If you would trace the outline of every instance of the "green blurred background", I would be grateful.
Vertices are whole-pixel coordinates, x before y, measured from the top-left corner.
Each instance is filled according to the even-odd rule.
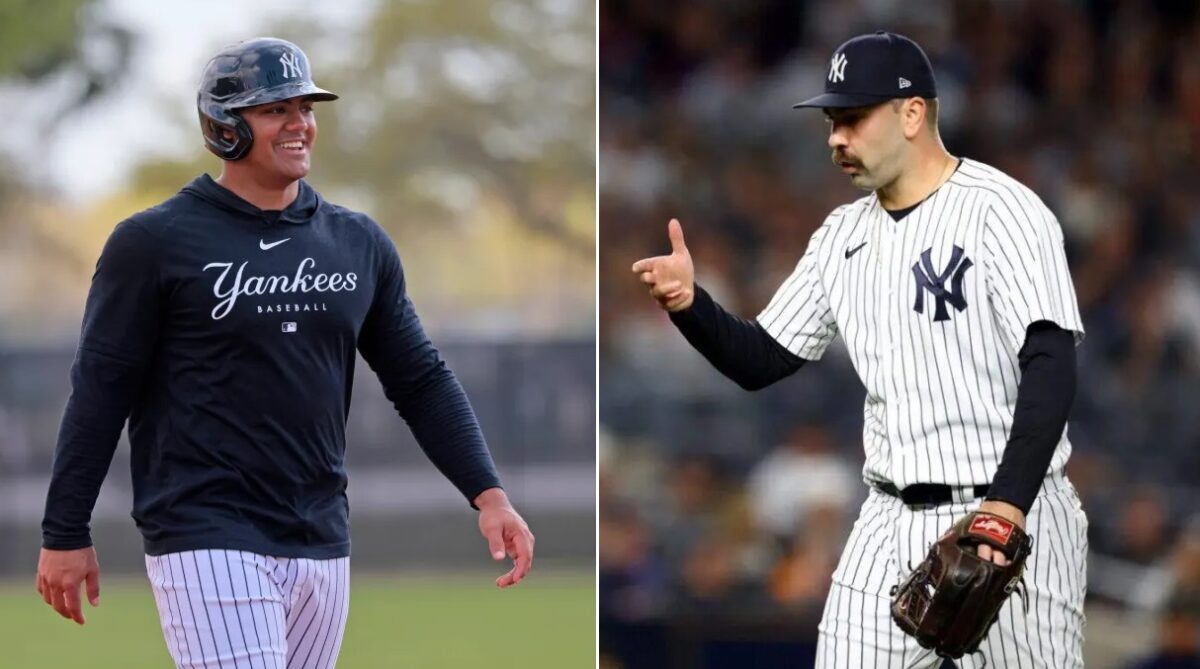
[[[419,667],[427,669],[494,666],[509,667],[592,667],[595,661],[594,610],[591,600],[595,585],[590,574],[549,571],[497,595],[491,573],[356,574],[346,632],[338,669],[377,669],[381,667]],[[7,645],[0,667],[87,667],[91,669],[118,669],[172,666],[160,633],[152,593],[145,579],[123,578],[105,582],[100,609],[84,608],[88,623],[80,628],[52,614],[40,600],[28,598],[28,587],[0,587],[0,624],[6,638],[19,639],[18,645]]]
[[[468,505],[424,458],[364,364],[358,370],[348,436],[355,584],[342,667],[593,666],[595,519],[595,4],[589,0],[484,0],[377,2],[367,0],[162,3],[145,0],[0,0],[0,100],[6,132],[0,134],[0,630],[0,667],[169,667],[144,573],[140,541],[131,519],[127,443],[120,444],[92,523],[103,572],[104,604],[82,629],[61,619],[40,601],[33,588],[44,494],[86,292],[100,247],[120,219],[169,197],[199,172],[219,173],[220,162],[203,149],[194,105],[199,74],[212,52],[243,39],[267,34],[295,41],[309,56],[317,83],[342,97],[316,107],[320,133],[309,181],[330,201],[369,213],[384,226],[399,247],[415,302],[424,323],[469,392],[510,495],[538,537],[537,563],[531,577],[517,588],[499,592],[492,580],[507,568],[491,562]]]

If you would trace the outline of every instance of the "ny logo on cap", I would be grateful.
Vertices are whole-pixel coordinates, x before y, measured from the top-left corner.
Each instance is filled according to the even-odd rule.
[[[289,51],[280,56],[279,61],[283,67],[282,76],[285,78],[299,77],[301,74],[298,57],[293,53]]]
[[[844,72],[847,62],[846,56],[841,53],[837,53],[832,57],[828,80],[833,83],[844,81]]]

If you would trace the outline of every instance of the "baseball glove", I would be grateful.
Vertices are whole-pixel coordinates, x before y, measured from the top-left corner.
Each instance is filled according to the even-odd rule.
[[[975,652],[998,616],[1000,608],[1014,590],[1023,598],[1023,569],[1032,547],[1032,538],[1012,521],[990,513],[974,512],[962,519],[933,544],[926,559],[901,583],[892,589],[892,616],[903,631],[914,637],[922,647],[935,650],[939,655],[953,659]],[[978,557],[976,547],[986,544],[1004,553],[1010,562],[1004,567]]]

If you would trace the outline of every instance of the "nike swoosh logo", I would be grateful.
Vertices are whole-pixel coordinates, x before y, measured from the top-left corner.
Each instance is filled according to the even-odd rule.
[[[845,252],[845,258],[848,259],[852,257],[856,253],[868,244],[864,242],[853,249],[847,249]]]
[[[261,250],[268,250],[285,242],[290,240],[290,238],[286,238],[275,242],[269,244],[260,239],[259,245]]]

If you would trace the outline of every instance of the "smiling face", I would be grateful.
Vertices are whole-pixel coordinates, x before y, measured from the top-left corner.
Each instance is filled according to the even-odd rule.
[[[285,186],[306,176],[311,168],[311,152],[317,136],[317,126],[311,98],[301,97],[242,109],[238,112],[250,127],[254,138],[251,149],[239,163],[253,172],[258,181]]]
[[[866,190],[876,190],[893,182],[899,175],[908,146],[904,115],[895,103],[884,102],[873,106],[845,108],[825,108],[825,114],[830,126],[828,144],[832,151],[832,160],[849,176],[856,187]]]

